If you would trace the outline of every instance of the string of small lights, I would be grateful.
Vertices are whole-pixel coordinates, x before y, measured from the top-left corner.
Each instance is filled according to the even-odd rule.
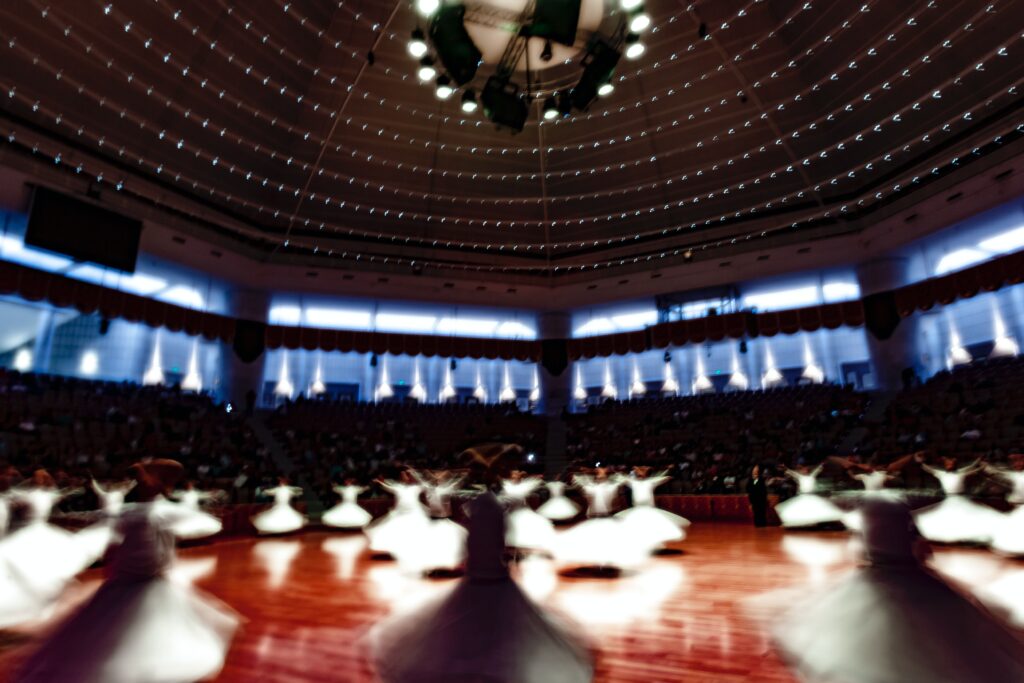
[[[738,243],[742,238],[736,237],[731,239],[705,242],[654,254],[564,266],[488,266],[376,255],[330,249],[321,250],[320,246],[300,240],[280,245],[283,249],[330,257],[336,260],[405,266],[427,265],[440,269],[482,272],[523,273],[552,272],[607,268],[683,255],[688,260],[693,251],[713,250]],[[938,177],[958,167],[965,156],[982,157],[986,147],[999,148],[1009,135],[1018,138],[1024,136],[1024,120],[1017,120],[987,142],[964,147],[944,163],[937,163],[926,175]],[[70,166],[73,162],[65,157],[53,141],[32,131],[10,129],[6,137],[8,144],[17,144],[31,151],[52,158],[55,164]],[[820,219],[833,217],[834,209],[828,209],[804,217],[789,224],[745,235],[741,240],[763,239],[784,231],[797,229],[803,225],[812,225]],[[920,174],[906,174],[888,190],[877,191],[872,198],[876,202],[901,193],[923,181]],[[76,174],[90,173],[82,161],[72,168]],[[126,182],[123,177],[113,185],[118,192],[126,190]],[[870,204],[868,200],[862,198],[853,205],[860,209]],[[850,209],[850,203],[844,203],[837,212],[845,215]],[[257,241],[274,242],[264,235],[256,235]],[[101,171],[94,179],[100,184],[105,180]],[[1020,82],[1010,86],[1016,96]],[[158,204],[164,203],[160,198],[146,197]],[[217,189],[210,187],[210,195],[217,194]],[[3,85],[6,89],[11,90],[13,86]]]
[[[526,174],[484,174],[491,178],[501,180],[516,178],[520,180],[524,178]],[[605,172],[617,169],[622,169],[627,166],[621,162],[619,165],[605,167]],[[260,112],[258,112],[253,115],[259,120],[269,119],[273,124],[276,120],[266,116],[260,116]],[[402,170],[408,170],[409,168],[413,168],[422,171],[425,170],[414,166],[405,165]],[[369,155],[365,155],[365,158],[380,160],[380,156]],[[564,177],[572,172],[563,171],[558,173],[560,177]],[[474,180],[481,176],[475,172],[471,177]],[[313,137],[307,132],[304,138]],[[530,174],[530,178],[536,178],[536,174]],[[649,158],[645,157],[644,159],[654,160],[654,156]],[[431,173],[431,169],[426,169],[427,173]],[[458,176],[463,178],[463,174],[459,173]],[[84,47],[88,49],[89,45]],[[108,60],[109,63],[112,60]],[[317,140],[316,142],[322,142]],[[550,151],[554,151],[552,148]],[[599,172],[602,169],[598,169]]]
[[[817,185],[813,190],[818,192],[824,184],[835,186],[842,182],[848,182],[857,177],[857,173],[874,173],[876,163],[879,167],[896,163],[896,156],[909,155],[915,145],[908,143],[897,153],[887,153],[864,164],[860,164]],[[775,203],[784,204],[792,199],[801,199],[810,188],[804,189],[765,203],[752,206],[704,220],[703,226],[707,227],[745,214],[753,217],[758,211],[771,209]],[[922,144],[935,143],[934,137],[955,134],[954,125],[972,121],[973,112],[966,112],[927,132],[917,140]],[[191,183],[193,190],[205,191],[212,195],[219,195],[230,203],[240,202],[244,208],[253,208],[253,203],[239,199],[214,187],[193,179]],[[62,115],[46,109],[37,101],[30,105],[33,111],[54,119],[57,124],[74,127],[73,123]],[[981,109],[993,107],[1004,97],[1018,97],[1020,81],[988,100]],[[601,242],[608,244],[623,243],[658,234],[656,230],[645,233],[611,239],[594,241],[595,245]],[[133,160],[140,166],[153,164],[140,156],[122,147],[118,152],[119,157]],[[483,251],[497,250],[502,252],[507,246],[513,252],[525,245],[519,244],[483,245]],[[28,104],[28,98],[8,85],[8,99],[17,99]],[[480,244],[447,241],[446,247],[457,246],[461,248],[480,248]],[[659,231],[663,237],[673,231],[680,232],[686,228],[681,225]],[[564,246],[570,248],[576,245],[576,241],[549,245],[552,251]],[[82,126],[78,126],[76,132],[77,136],[90,136],[89,132]],[[176,180],[187,183],[190,179],[176,172]],[[164,173],[162,165],[152,165],[157,173]],[[528,251],[534,246],[543,249],[542,245],[527,245],[524,251]],[[689,225],[691,230],[699,226],[700,222],[694,222]],[[102,137],[94,139],[99,146],[103,146]],[[314,244],[310,247],[316,254],[320,247]],[[578,246],[585,247],[589,241],[580,241]],[[388,239],[388,235],[378,234],[379,239]],[[393,242],[401,240],[395,236],[389,236]],[[435,239],[431,246],[438,246],[440,241]],[[880,200],[884,194],[878,193],[875,198]],[[264,207],[260,206],[256,211],[261,214]],[[354,230],[348,229],[348,235],[354,234]],[[307,219],[304,225],[309,226],[311,221]],[[999,48],[1007,56],[1006,48]],[[279,216],[281,212],[276,211],[274,215]],[[288,246],[287,240],[283,245]],[[57,158],[59,164],[59,152]]]
[[[573,195],[555,196],[549,198],[550,202],[568,201],[576,199],[586,199],[618,195],[625,195],[630,192],[639,192],[656,188],[662,185],[670,185],[674,182],[685,181],[691,174],[696,178],[707,172],[732,166],[733,160],[731,159],[723,164],[714,166],[709,169],[696,169],[675,178],[667,178],[650,184],[628,188],[616,188],[602,192]],[[468,204],[478,203],[483,204],[490,202],[509,205],[516,203],[539,203],[541,198],[514,198],[496,199],[469,197],[448,197],[434,193],[426,193],[409,191],[386,187],[382,185],[377,188],[381,192],[390,191],[395,194],[416,198],[455,201],[461,201]],[[263,150],[268,157],[290,166],[295,160],[291,157],[286,157],[282,154],[278,156],[278,152],[252,141],[244,141],[247,145],[257,150]],[[333,173],[334,180],[347,180],[351,185],[356,179],[351,176]],[[821,123],[820,119],[804,127],[812,130]],[[890,89],[887,83],[876,87],[876,91]],[[698,149],[704,145],[705,141],[698,141],[693,149]],[[363,186],[367,189],[372,189],[369,183],[364,181]],[[849,104],[844,108],[848,112],[852,110]],[[309,168],[304,163],[299,162],[300,167]],[[277,183],[271,179],[265,179],[271,184]],[[729,135],[733,134],[736,130],[730,128]],[[765,149],[763,145],[759,150],[763,153]],[[208,121],[203,118],[204,128]],[[199,117],[191,119],[198,123]],[[743,156],[749,154],[753,150],[749,150]],[[727,193],[730,188],[723,188]],[[865,101],[868,97],[869,93],[865,95]],[[239,140],[239,144],[243,144],[243,140]],[[944,43],[949,44],[949,38]],[[224,129],[220,129],[222,136]],[[387,211],[387,209],[380,209],[380,211]],[[451,219],[457,222],[458,218]],[[372,211],[375,207],[367,209]],[[422,218],[415,215],[417,219]]]

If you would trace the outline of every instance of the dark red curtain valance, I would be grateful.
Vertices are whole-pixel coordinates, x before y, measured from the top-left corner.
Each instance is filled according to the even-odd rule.
[[[617,355],[725,339],[790,334],[865,325],[865,308],[862,300],[767,313],[737,313],[660,324],[640,331],[564,340],[569,360]],[[234,338],[238,320],[224,316],[190,309],[7,262],[0,262],[0,294],[15,295],[31,301],[46,301],[57,307],[72,307],[87,315],[96,313],[110,319],[121,319],[231,343]],[[527,361],[541,361],[541,342],[338,330],[267,325],[264,346],[273,349],[279,348],[403,355],[482,358]],[[890,292],[901,317],[1024,281],[1024,250],[945,276],[922,281]]]

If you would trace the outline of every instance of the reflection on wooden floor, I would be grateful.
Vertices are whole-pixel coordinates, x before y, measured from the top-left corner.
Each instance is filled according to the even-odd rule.
[[[548,561],[533,558],[520,564],[515,574],[530,596],[578,623],[598,654],[598,680],[609,683],[680,681],[794,681],[771,649],[762,628],[747,617],[743,600],[782,587],[817,584],[854,565],[858,551],[849,533],[784,533],[778,529],[757,530],[739,525],[697,525],[679,547],[684,553],[653,558],[645,570],[618,578],[567,578],[556,574]],[[219,681],[286,683],[305,681],[374,681],[373,673],[365,658],[365,635],[369,626],[392,610],[405,609],[448,589],[454,579],[414,579],[400,574],[393,562],[370,559],[363,536],[311,531],[300,536],[271,539],[242,539],[182,550],[174,578],[194,583],[232,606],[247,619]],[[1024,625],[1024,563],[1001,559],[984,550],[941,549],[936,552],[934,566],[965,587],[1002,603]],[[0,636],[0,681],[32,645],[30,638]],[[84,576],[84,585],[96,584],[99,574]]]

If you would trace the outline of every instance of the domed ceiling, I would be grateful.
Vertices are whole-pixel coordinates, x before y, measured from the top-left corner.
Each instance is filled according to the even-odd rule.
[[[670,264],[727,244],[759,248],[780,235],[824,235],[858,228],[880,205],[927,189],[929,183],[1020,136],[1024,43],[1021,2],[846,0],[645,0],[653,25],[641,36],[647,52],[616,67],[613,93],[566,117],[544,121],[542,99],[578,78],[586,37],[617,20],[619,2],[583,2],[579,45],[557,45],[551,62],[539,60],[542,45],[532,40],[532,85],[539,95],[522,132],[515,134],[460,108],[460,93],[442,102],[416,77],[419,64],[406,47],[412,30],[429,26],[408,0],[289,1],[169,0],[21,0],[0,6],[3,145],[11,156],[44,158],[68,173],[92,179],[101,192],[122,192],[280,258],[342,267],[542,277],[601,272],[651,260]],[[465,3],[487,70],[526,3],[519,0],[477,0]]]

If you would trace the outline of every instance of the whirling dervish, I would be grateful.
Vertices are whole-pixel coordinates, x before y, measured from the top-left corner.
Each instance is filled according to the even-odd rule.
[[[448,519],[452,516],[451,498],[456,494],[465,478],[462,474],[445,470],[428,472],[427,477],[413,469],[409,469],[410,473],[416,481],[420,483],[423,488],[430,516],[435,519]]]
[[[1006,624],[940,579],[921,562],[928,549],[920,545],[909,507],[899,501],[875,497],[864,504],[864,530],[867,564],[836,581],[827,588],[795,599],[786,591],[787,612],[772,626],[773,638],[786,659],[807,681],[835,683],[895,683],[923,681],[950,683],[980,683],[1024,680],[1024,643]]]
[[[378,480],[381,486],[395,495],[396,506],[389,514],[367,527],[366,532],[370,540],[370,547],[373,552],[385,552],[394,558],[403,572],[419,575],[440,571],[451,571],[459,568],[464,558],[466,532],[464,528],[448,519],[432,520],[419,500],[424,488],[416,482],[411,471],[406,470],[401,473],[401,482]]]
[[[574,483],[584,491],[588,501],[587,520],[562,533],[555,547],[555,558],[558,565],[566,569],[600,569],[625,570],[634,569],[646,561],[654,547],[649,539],[632,535],[625,522],[611,516],[615,498],[623,481],[620,475],[609,475],[606,469],[599,467],[593,475],[578,473],[573,478]]]
[[[841,509],[830,501],[816,493],[817,487],[817,479],[824,466],[820,465],[811,471],[805,466],[798,470],[786,469],[786,474],[797,481],[798,491],[797,495],[777,505],[775,509],[784,527],[793,528],[805,528],[828,524],[842,523],[843,513]]]
[[[358,504],[357,500],[359,495],[367,489],[356,484],[355,480],[350,478],[345,480],[344,486],[332,486],[334,492],[340,496],[341,501],[322,515],[321,522],[328,526],[344,529],[361,529],[372,521],[372,515]]]
[[[503,559],[506,533],[504,511],[492,493],[484,492],[467,505],[470,529],[465,577],[444,597],[408,614],[392,616],[375,626],[371,633],[372,658],[379,677],[386,683],[551,683],[585,683],[593,679],[593,665],[586,647],[571,635],[573,630],[559,624],[528,598],[510,576]]]
[[[422,534],[429,519],[426,510],[420,501],[423,491],[422,485],[416,483],[410,472],[402,470],[398,481],[381,479],[375,481],[380,487],[394,496],[395,502],[394,507],[389,512],[366,527],[365,532],[369,539],[369,549],[373,552],[396,556],[396,551],[405,543],[416,542],[418,534]]]
[[[1010,456],[1014,469],[1004,469],[986,465],[986,470],[993,475],[1009,483],[1012,488],[1007,496],[1007,501],[1016,508],[1003,515],[993,534],[991,542],[991,548],[998,553],[1011,556],[1024,556],[1024,455],[1016,454]]]
[[[930,541],[945,543],[975,543],[988,544],[1002,521],[1000,513],[994,509],[974,502],[964,495],[966,479],[983,468],[976,462],[956,470],[956,460],[951,458],[943,458],[943,470],[932,467],[925,462],[923,454],[917,454],[916,458],[923,470],[938,479],[945,496],[940,502],[915,511],[915,521],[923,537]]]
[[[186,515],[172,526],[172,530],[177,538],[181,540],[193,540],[210,537],[220,533],[223,527],[221,520],[201,509],[201,504],[206,501],[213,500],[223,497],[223,493],[219,491],[201,491],[195,488],[191,481],[186,483],[184,489],[171,494],[171,498],[177,501],[179,506],[190,514]]]
[[[550,497],[537,509],[537,513],[556,523],[570,521],[579,515],[580,511],[579,506],[565,495],[566,483],[559,480],[544,482]]]
[[[259,534],[284,534],[300,530],[305,524],[305,517],[291,506],[292,498],[302,493],[302,488],[291,486],[286,478],[280,477],[277,486],[260,490],[260,494],[266,496],[272,496],[274,501],[270,508],[252,517],[252,523]]]
[[[649,477],[650,467],[633,467],[633,471],[623,482],[630,488],[632,496],[632,506],[614,515],[625,524],[630,535],[641,539],[653,549],[662,548],[665,543],[682,540],[686,537],[685,530],[690,524],[689,520],[657,507],[655,503],[654,490],[672,478],[663,472]]]
[[[181,464],[167,459],[135,464],[137,505],[127,506],[118,524],[118,537],[124,540],[114,547],[107,580],[84,606],[62,623],[49,636],[12,679],[18,683],[51,683],[58,680],[79,683],[183,683],[209,678],[221,670],[239,619],[233,612],[189,586],[168,578],[166,573],[174,560],[174,537],[169,527],[188,512],[159,502],[158,498],[166,493],[183,472]]]
[[[869,497],[882,496],[899,497],[900,493],[894,489],[887,489],[886,485],[891,481],[896,478],[905,466],[914,460],[915,454],[902,457],[884,467],[851,461],[850,459],[834,457],[829,459],[842,466],[851,477],[861,483],[864,491],[856,492],[859,502]],[[861,531],[863,527],[861,511],[858,509],[844,513],[843,522],[846,527],[853,531]]]
[[[50,524],[48,520],[54,506],[65,496],[81,493],[81,489],[57,490],[51,476],[44,469],[34,472],[30,486],[13,488],[9,494],[12,500],[21,504],[26,510],[25,524],[0,540],[0,628],[44,618],[65,587],[74,577],[97,559],[91,552],[94,548],[84,548],[75,538],[75,534]]]
[[[539,477],[527,477],[523,471],[514,470],[508,479],[501,479],[501,497],[510,509],[507,522],[506,544],[511,548],[548,553],[552,552],[555,539],[555,530],[551,521],[530,508],[528,498],[543,482]]]
[[[94,479],[90,484],[100,504],[101,520],[75,534],[75,540],[87,558],[101,558],[114,539],[116,522],[125,504],[125,498],[135,485],[135,481],[108,484],[105,488]]]

